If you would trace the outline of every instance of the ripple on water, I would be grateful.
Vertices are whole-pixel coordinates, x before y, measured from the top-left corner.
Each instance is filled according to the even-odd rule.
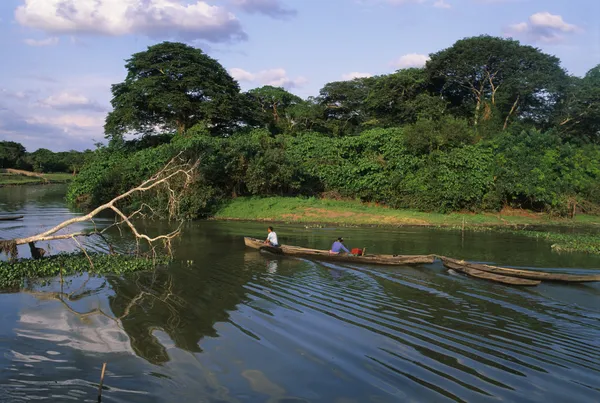
[[[600,402],[600,291],[597,285],[583,286],[545,285],[530,289],[506,287],[446,272],[440,264],[394,268],[324,263],[275,257],[244,249],[239,236],[250,224],[200,223],[189,224],[177,248],[176,262],[166,270],[86,281],[85,276],[64,284],[62,301],[56,298],[61,285],[55,282],[38,293],[0,294],[0,349],[4,354],[0,367],[0,401],[95,401],[102,362],[108,362],[104,393],[107,401],[126,402],[218,401],[327,402],[471,401]],[[32,204],[19,209],[28,212],[27,221],[1,228],[13,234],[30,234],[32,229],[74,215],[57,203],[41,211]],[[393,243],[419,233],[381,232],[381,241]],[[357,245],[369,239],[369,233],[347,229],[346,233],[355,235]],[[456,242],[444,231],[431,244],[442,245]],[[56,248],[66,250],[74,245],[62,244]],[[484,244],[482,254],[487,256],[489,243]],[[553,256],[540,257],[551,265]],[[89,245],[102,251],[103,245],[94,243]],[[504,239],[503,248],[511,245]]]

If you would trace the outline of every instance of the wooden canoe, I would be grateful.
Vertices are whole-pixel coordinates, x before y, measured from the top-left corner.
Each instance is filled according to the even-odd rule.
[[[25,217],[21,215],[22,216],[0,216],[0,221],[12,221],[22,219]]]
[[[446,263],[450,263],[454,265],[459,265],[465,268],[471,269],[498,275],[508,276],[525,279],[536,280],[562,282],[596,282],[600,281],[600,274],[580,275],[573,274],[553,273],[540,271],[530,270],[515,269],[499,267],[483,264],[472,263],[441,256],[437,256],[446,266]]]
[[[305,248],[295,246],[283,245],[276,247],[265,245],[263,240],[248,237],[244,237],[245,245],[250,248],[267,251],[279,255],[313,258],[317,258],[321,260],[369,264],[382,265],[401,265],[424,264],[432,264],[435,260],[435,256],[431,255],[385,255],[367,254],[363,256],[351,256],[343,254],[331,254],[328,250],[324,250]]]
[[[540,284],[541,280],[533,280],[502,275],[487,272],[474,269],[464,265],[453,263],[449,261],[442,261],[444,266],[450,269],[461,272],[473,277],[509,285],[528,286],[535,286]]]

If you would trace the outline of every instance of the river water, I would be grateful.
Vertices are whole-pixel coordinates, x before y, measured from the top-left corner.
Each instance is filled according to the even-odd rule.
[[[482,402],[600,402],[600,285],[545,284],[532,288],[513,288],[445,272],[440,263],[413,267],[358,266],[270,256],[244,247],[242,236],[266,237],[265,224],[199,221],[187,224],[176,246],[176,261],[166,269],[123,276],[91,277],[84,275],[70,278],[61,286],[58,280],[18,293],[0,293],[0,402],[51,401],[96,401],[102,363],[107,363],[102,402],[434,402],[457,401]],[[280,242],[327,249],[334,238],[344,236],[349,247],[365,247],[373,253],[438,254],[511,266],[580,272],[600,267],[600,257],[582,254],[556,254],[547,242],[512,235],[488,233],[465,234],[421,228],[381,229],[306,228],[301,225],[277,225]],[[65,207],[63,186],[32,186],[0,189],[0,213],[25,214],[23,222],[0,222],[0,238],[32,234],[77,214]],[[74,243],[64,242],[52,246],[51,253],[75,249]],[[167,223],[149,223],[149,229],[166,231]],[[108,216],[95,222],[100,227],[112,222]],[[87,244],[101,251],[100,244]]]

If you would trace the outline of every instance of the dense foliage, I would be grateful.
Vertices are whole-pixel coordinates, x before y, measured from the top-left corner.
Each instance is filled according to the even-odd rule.
[[[77,173],[85,163],[86,159],[92,155],[92,151],[79,152],[73,150],[65,152],[53,152],[47,149],[41,148],[29,154],[23,145],[19,143],[11,141],[0,141],[0,168],[12,168],[43,173],[58,172]]]
[[[521,207],[568,216],[579,210],[594,212],[600,203],[600,65],[581,78],[568,76],[557,58],[513,40],[482,36],[460,40],[454,46],[431,55],[425,67],[400,70],[391,74],[325,84],[318,96],[304,100],[281,88],[266,86],[241,93],[219,64],[199,51],[181,44],[163,43],[133,56],[127,65],[128,75],[124,83],[113,86],[115,110],[107,117],[106,133],[111,143],[97,150],[71,186],[68,197],[75,204],[94,206],[137,184],[178,153],[200,161],[195,186],[188,193],[183,214],[190,218],[212,213],[222,203],[237,196],[310,195],[355,199],[429,211],[498,210],[506,206]],[[125,141],[123,133],[135,134],[134,140]]]
[[[113,98],[111,102],[114,110],[109,113],[106,122],[105,129],[108,136],[119,137],[129,133],[151,133],[156,130],[165,131],[175,131],[180,134],[198,122],[208,122],[216,130],[229,130],[231,125],[238,119],[240,99],[238,84],[217,61],[206,55],[200,50],[181,43],[164,42],[150,47],[147,51],[134,54],[126,63],[128,74],[124,82],[112,86]]]

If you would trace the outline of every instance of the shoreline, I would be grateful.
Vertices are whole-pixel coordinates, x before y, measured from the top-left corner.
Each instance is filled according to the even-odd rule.
[[[229,203],[207,219],[213,221],[252,222],[303,225],[307,228],[323,228],[329,226],[352,228],[426,228],[459,232],[481,232],[492,231],[528,237],[548,242],[548,247],[557,252],[578,252],[594,254],[600,254],[600,216],[577,215],[575,220],[566,218],[552,218],[547,215],[525,211],[519,212],[511,211],[508,215],[484,213],[453,213],[449,214],[427,213],[405,210],[397,210],[376,206],[368,206],[358,202],[345,202],[317,199],[283,198],[244,199],[240,198]]]
[[[467,229],[503,229],[564,228],[600,229],[600,216],[580,214],[573,219],[569,218],[552,217],[543,213],[537,213],[526,210],[506,209],[500,212],[488,213],[455,212],[446,214],[400,209],[369,205],[356,201],[341,201],[325,199],[288,197],[248,198],[241,197],[231,201],[219,209],[209,220],[224,221],[248,221],[293,224],[303,224],[308,226],[331,225],[350,227],[385,227],[389,228],[410,227],[450,228]]]
[[[251,222],[281,224],[289,225],[294,224],[317,228],[325,226],[334,226],[346,228],[387,228],[391,229],[396,228],[424,228],[462,230],[462,225],[455,224],[433,223],[383,223],[379,224],[371,223],[351,223],[332,221],[310,221],[298,220],[292,221],[273,218],[248,218],[226,217],[217,217],[214,216],[198,220],[229,222]],[[549,223],[511,223],[507,224],[503,223],[473,224],[465,223],[464,230],[526,230],[533,230],[540,227],[547,228],[557,228],[598,229],[600,232],[600,224],[551,222]]]
[[[63,184],[67,184],[71,181],[50,181],[46,182],[40,181],[36,181],[34,182],[10,183],[0,183],[0,188],[9,187],[30,186],[42,186]]]

